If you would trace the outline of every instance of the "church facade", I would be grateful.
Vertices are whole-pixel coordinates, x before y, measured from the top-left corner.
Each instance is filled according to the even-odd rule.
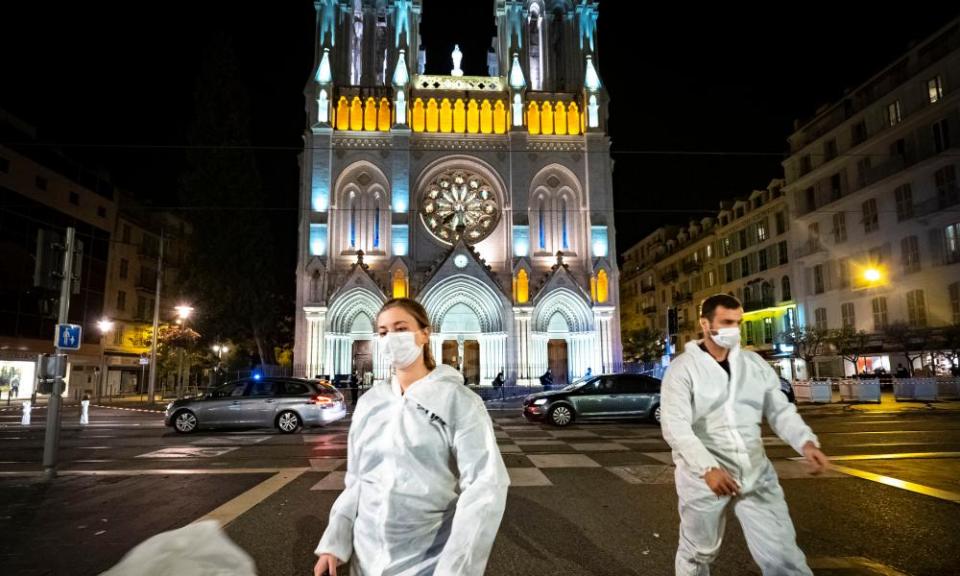
[[[372,371],[377,379],[388,376],[388,366],[378,353],[375,313],[390,297],[407,296],[422,302],[431,317],[433,356],[460,369],[471,384],[487,385],[503,370],[507,383],[532,383],[549,368],[559,384],[586,374],[619,370],[621,358],[610,145],[607,133],[607,96],[599,76],[596,30],[598,3],[594,0],[498,0],[492,3],[498,34],[489,53],[487,76],[469,76],[460,69],[460,49],[453,50],[450,75],[426,75],[419,40],[420,0],[316,0],[315,69],[305,89],[308,121],[302,157],[295,361],[299,375],[326,376]]]

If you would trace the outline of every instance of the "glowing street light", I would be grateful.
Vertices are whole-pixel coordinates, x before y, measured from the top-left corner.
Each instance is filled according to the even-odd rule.
[[[882,276],[880,271],[875,268],[869,268],[864,271],[864,277],[867,282],[871,283],[875,283],[880,281]]]
[[[96,399],[99,404],[103,389],[106,383],[105,339],[106,334],[112,331],[115,323],[107,318],[103,318],[96,323],[101,336],[100,341],[101,352],[99,376],[96,388]]]
[[[179,320],[185,320],[189,318],[193,311],[193,307],[186,304],[182,304],[175,307],[177,314]]]

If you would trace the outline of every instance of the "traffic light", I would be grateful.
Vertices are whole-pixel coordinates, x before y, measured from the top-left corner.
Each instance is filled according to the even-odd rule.
[[[669,335],[674,335],[678,333],[678,316],[676,308],[668,308],[667,314],[668,332]]]

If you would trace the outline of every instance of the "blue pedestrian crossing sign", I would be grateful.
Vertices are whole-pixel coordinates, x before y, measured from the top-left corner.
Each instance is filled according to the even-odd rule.
[[[56,327],[55,342],[57,348],[68,350],[79,350],[81,346],[81,326],[70,324],[58,324]]]

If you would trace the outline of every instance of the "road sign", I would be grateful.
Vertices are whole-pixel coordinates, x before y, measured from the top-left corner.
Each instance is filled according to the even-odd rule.
[[[55,343],[57,348],[68,350],[79,350],[81,346],[81,326],[70,324],[57,324],[55,335]]]
[[[149,365],[149,358],[145,358],[141,357],[140,359],[139,357],[139,364],[142,366]]]

